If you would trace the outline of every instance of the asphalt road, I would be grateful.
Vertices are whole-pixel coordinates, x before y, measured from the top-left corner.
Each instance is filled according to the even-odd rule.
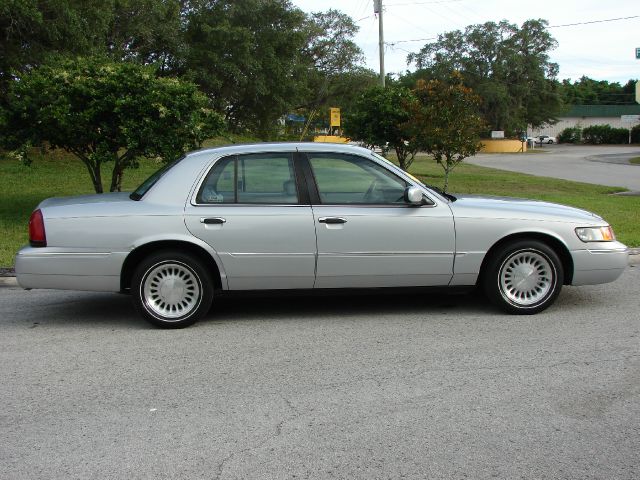
[[[543,145],[544,153],[510,154],[480,154],[464,160],[468,163],[510,171],[603,185],[624,187],[632,191],[640,191],[640,165],[633,165],[624,160],[636,156],[640,156],[640,148],[636,146],[595,146],[567,145]]]
[[[640,479],[640,266],[634,266],[613,284],[564,289],[556,305],[540,315],[515,317],[499,314],[477,296],[418,295],[341,297],[222,298],[209,318],[186,330],[168,331],[151,328],[134,314],[127,296],[71,292],[26,291],[8,287],[0,288],[0,479],[182,479],[330,479],[468,479]]]

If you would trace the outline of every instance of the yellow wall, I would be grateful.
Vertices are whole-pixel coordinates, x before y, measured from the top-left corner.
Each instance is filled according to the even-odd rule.
[[[348,142],[348,139],[344,137],[323,135],[324,136],[315,136],[314,138],[314,142],[335,143],[339,143],[343,144]]]
[[[481,141],[482,145],[481,152],[486,153],[517,153],[523,151],[523,144],[520,140],[498,139],[485,139]],[[524,151],[527,151],[526,141],[524,144]]]

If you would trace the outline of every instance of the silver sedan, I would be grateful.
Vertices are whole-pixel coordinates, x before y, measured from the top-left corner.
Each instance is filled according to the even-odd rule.
[[[20,250],[16,258],[16,275],[21,287],[122,292],[130,293],[139,312],[154,325],[174,328],[188,326],[208,312],[218,293],[230,290],[323,289],[398,287],[481,287],[493,303],[510,313],[529,314],[539,312],[553,303],[564,284],[580,285],[610,282],[618,278],[628,264],[628,248],[616,241],[611,227],[599,216],[579,209],[539,201],[444,194],[424,184],[375,153],[360,147],[307,143],[238,145],[193,152],[158,171],[133,192],[45,199],[30,218],[30,245]]]

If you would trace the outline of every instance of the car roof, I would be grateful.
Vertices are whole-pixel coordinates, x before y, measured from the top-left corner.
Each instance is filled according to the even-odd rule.
[[[189,153],[188,156],[199,156],[203,154],[221,156],[233,154],[244,153],[276,152],[283,151],[303,151],[326,152],[332,152],[361,154],[371,154],[371,151],[365,148],[349,144],[310,142],[266,142],[262,143],[235,144],[199,150]]]

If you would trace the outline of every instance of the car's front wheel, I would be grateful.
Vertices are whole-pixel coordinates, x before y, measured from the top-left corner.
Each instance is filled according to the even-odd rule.
[[[132,292],[135,306],[140,313],[154,325],[164,328],[181,328],[191,325],[209,311],[213,298],[213,283],[209,273],[193,255],[175,251],[161,251],[146,258],[137,266],[132,279]]]
[[[509,313],[522,314],[532,314],[542,311],[552,304],[559,294],[563,284],[564,278],[562,263],[555,251],[546,244],[536,240],[521,240],[506,244],[490,258],[483,275],[483,287],[488,297],[493,303]]]

